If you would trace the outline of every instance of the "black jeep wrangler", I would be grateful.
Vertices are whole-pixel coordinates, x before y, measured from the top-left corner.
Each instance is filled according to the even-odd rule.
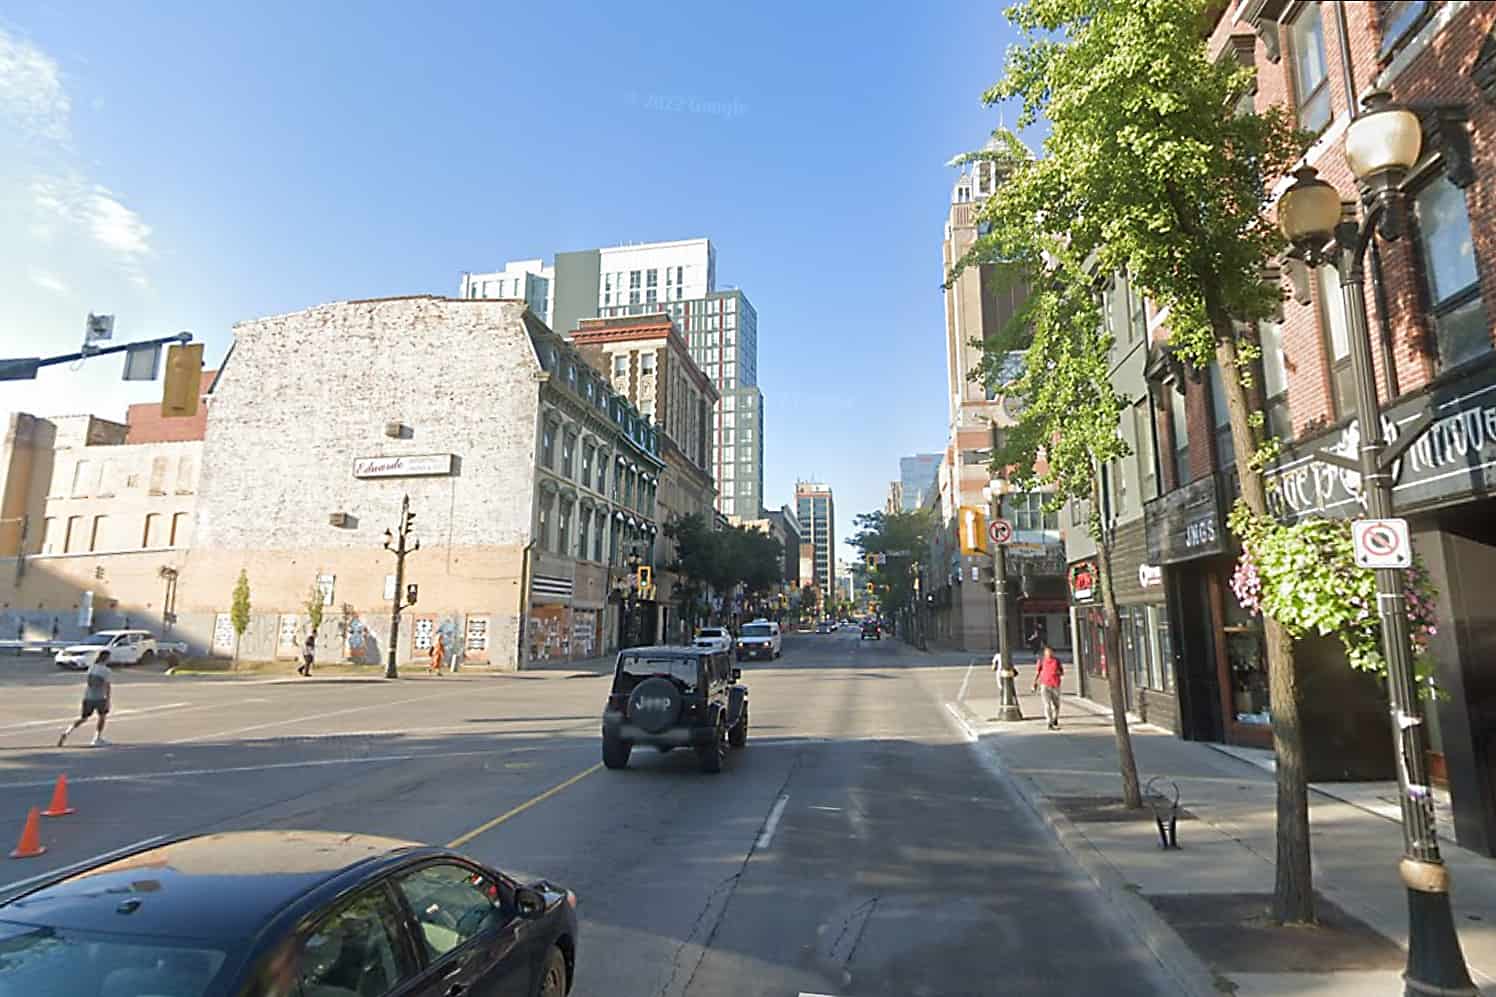
[[[728,652],[706,647],[635,647],[619,652],[611,690],[603,716],[603,762],[609,769],[624,769],[635,745],[649,745],[664,752],[678,746],[695,749],[703,772],[720,772],[730,747],[743,747],[746,743],[749,723],[747,687],[740,683],[741,670],[733,666]]]

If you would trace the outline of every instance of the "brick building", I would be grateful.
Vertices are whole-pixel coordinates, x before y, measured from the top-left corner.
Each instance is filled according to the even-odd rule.
[[[1496,366],[1489,304],[1496,292],[1496,5],[1463,2],[1325,3],[1245,0],[1224,4],[1208,40],[1213,55],[1252,64],[1256,71],[1255,107],[1288,106],[1304,129],[1318,135],[1304,158],[1353,205],[1357,193],[1343,153],[1352,101],[1377,86],[1417,112],[1423,123],[1423,155],[1405,183],[1409,206],[1407,233],[1395,243],[1377,239],[1367,261],[1366,309],[1384,426],[1394,440],[1427,407],[1437,420],[1396,468],[1395,501],[1438,591],[1439,632],[1430,653],[1448,698],[1427,709],[1434,776],[1452,792],[1458,843],[1496,856],[1496,673],[1489,650],[1496,645],[1496,603],[1482,580],[1496,569]],[[1168,359],[1166,317],[1155,328],[1148,366],[1161,494],[1145,504],[1147,561],[1163,568],[1178,696],[1173,722],[1182,736],[1251,745],[1268,745],[1270,713],[1260,623],[1240,609],[1228,583],[1239,548],[1224,521],[1238,490],[1218,372],[1186,370]],[[1253,330],[1263,349],[1254,400],[1286,451],[1268,474],[1270,504],[1284,518],[1361,515],[1358,478],[1313,458],[1320,449],[1353,454],[1357,437],[1346,318],[1335,271],[1284,260],[1279,264],[1284,293],[1281,315]],[[1385,692],[1377,681],[1350,672],[1335,640],[1302,640],[1297,647],[1310,778],[1390,779],[1392,759]]]

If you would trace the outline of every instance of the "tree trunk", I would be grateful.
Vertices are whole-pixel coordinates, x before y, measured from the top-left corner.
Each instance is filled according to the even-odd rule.
[[[1283,923],[1311,923],[1315,920],[1306,770],[1303,754],[1298,691],[1292,639],[1278,622],[1265,614],[1265,641],[1268,666],[1269,700],[1276,765],[1276,869],[1272,916]],[[1218,307],[1209,309],[1216,336],[1216,358],[1225,391],[1242,502],[1255,516],[1269,515],[1263,475],[1252,464],[1258,436],[1248,421],[1249,406],[1246,390],[1240,376],[1234,326]],[[1207,303],[1212,296],[1207,289]]]
[[[1119,615],[1112,583],[1110,540],[1104,537],[1105,529],[1097,531],[1098,563],[1105,621],[1103,642],[1107,661],[1107,676],[1114,733],[1122,782],[1124,806],[1129,809],[1141,808],[1142,802],[1139,782],[1126,714],[1123,662],[1120,653]],[[1093,515],[1102,515],[1099,484],[1099,474],[1105,470],[1098,468],[1098,475],[1092,479],[1092,501]]]

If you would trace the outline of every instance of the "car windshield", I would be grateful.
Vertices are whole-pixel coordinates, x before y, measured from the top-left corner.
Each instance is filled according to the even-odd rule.
[[[116,994],[197,997],[207,991],[226,960],[226,952],[194,942],[158,937],[143,938],[120,934],[91,932],[0,921],[0,997],[111,997]]]
[[[766,624],[746,624],[742,630],[742,636],[747,637],[767,637],[772,635],[772,631],[770,625]]]
[[[107,646],[119,635],[101,633],[99,634],[94,634],[78,642],[79,645],[94,646]]]
[[[694,688],[697,678],[697,660],[693,657],[650,657],[629,655],[623,658],[619,674],[642,680],[654,676],[666,676],[682,682],[688,689]]]
[[[698,632],[698,638],[712,638],[724,636],[724,631],[720,628],[704,628]]]

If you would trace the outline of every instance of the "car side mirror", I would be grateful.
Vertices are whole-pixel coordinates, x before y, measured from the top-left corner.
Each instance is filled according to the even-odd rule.
[[[545,912],[545,901],[543,895],[533,889],[521,887],[517,889],[514,896],[516,911],[521,918],[536,918]]]
[[[742,669],[737,667],[731,668],[731,677],[733,682],[739,681],[742,676]]]

